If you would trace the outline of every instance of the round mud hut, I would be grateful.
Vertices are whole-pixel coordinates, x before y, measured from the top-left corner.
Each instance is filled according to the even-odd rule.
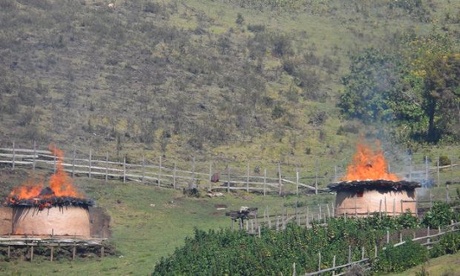
[[[90,238],[90,217],[88,208],[83,206],[69,206],[48,208],[41,210],[39,208],[30,206],[14,206],[12,209],[12,235],[24,235],[41,236],[45,235],[58,236],[68,236],[82,238]]]
[[[349,216],[362,217],[371,215],[375,213],[384,214],[391,216],[397,216],[409,212],[414,215],[417,215],[416,196],[416,188],[421,187],[418,182],[405,181],[373,180],[367,181],[345,181],[328,185],[329,190],[336,192],[335,211],[335,216]]]

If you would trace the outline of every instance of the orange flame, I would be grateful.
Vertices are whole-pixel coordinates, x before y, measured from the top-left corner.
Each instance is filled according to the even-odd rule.
[[[53,155],[55,155],[57,159],[56,167],[56,171],[50,178],[49,182],[49,186],[54,193],[52,196],[63,197],[63,196],[72,197],[81,197],[80,193],[77,191],[73,185],[72,180],[66,173],[64,169],[63,162],[63,152],[55,147],[54,145],[50,145],[49,148]],[[40,195],[44,185],[41,183],[30,183],[33,181],[29,180],[26,183],[20,186],[13,189],[9,196],[10,199],[15,198],[22,199],[45,198],[52,195]]]
[[[374,180],[381,180],[398,181],[401,179],[394,174],[388,172],[388,167],[383,152],[380,148],[380,144],[378,141],[376,142],[378,150],[374,151],[368,146],[362,143],[358,143],[356,152],[353,158],[353,162],[347,167],[347,174],[340,180],[345,181]]]

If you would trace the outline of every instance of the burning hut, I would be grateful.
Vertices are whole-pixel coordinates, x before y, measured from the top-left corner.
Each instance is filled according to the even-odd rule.
[[[388,172],[387,165],[383,152],[379,150],[375,152],[369,147],[363,144],[359,144],[352,163],[348,166],[346,175],[341,179],[342,181],[328,185],[329,189],[336,192],[335,211],[336,216],[350,215],[353,216],[366,216],[375,212],[384,213],[388,215],[399,215],[408,212],[417,215],[416,196],[416,188],[420,187],[420,183],[402,180],[396,175]]]
[[[5,204],[9,208],[4,208],[0,213],[0,235],[10,234],[15,235],[38,236],[69,236],[81,238],[91,238],[91,228],[89,207],[93,205],[93,201],[85,198],[75,189],[70,178],[66,174],[62,165],[63,157],[63,153],[57,149],[50,149],[57,158],[56,172],[50,177],[49,186],[45,187],[40,184],[32,184],[16,187],[7,198]]]

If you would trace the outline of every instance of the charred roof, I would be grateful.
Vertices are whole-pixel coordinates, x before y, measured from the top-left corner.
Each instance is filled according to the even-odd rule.
[[[346,181],[335,183],[328,184],[328,188],[333,191],[356,190],[361,190],[365,189],[372,190],[413,190],[416,188],[421,187],[420,183],[413,181],[409,181],[403,180],[399,181],[379,180],[362,180],[358,181]]]

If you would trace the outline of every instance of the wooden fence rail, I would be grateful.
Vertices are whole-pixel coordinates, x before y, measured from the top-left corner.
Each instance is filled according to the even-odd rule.
[[[276,172],[270,174],[278,177],[270,176],[265,168],[263,175],[251,175],[248,169],[246,175],[239,175],[230,172],[230,169],[221,174],[218,181],[212,182],[211,180],[214,173],[211,165],[208,172],[179,169],[174,162],[173,167],[163,165],[160,158],[159,164],[149,164],[144,160],[139,164],[128,163],[125,158],[122,162],[108,160],[108,154],[105,159],[95,159],[90,150],[88,158],[77,158],[75,151],[70,158],[60,161],[49,150],[14,148],[0,148],[0,165],[10,166],[14,169],[19,166],[34,169],[56,170],[57,163],[62,162],[63,169],[73,177],[85,176],[89,178],[101,178],[106,180],[117,179],[124,182],[134,181],[154,186],[178,189],[187,189],[193,187],[206,189],[212,191],[222,190],[227,192],[241,190],[260,193],[264,195],[269,194],[287,194],[312,193],[316,194],[326,190],[318,188],[318,178],[309,180],[314,183],[301,183],[298,171],[295,176],[282,175],[279,165]]]
[[[62,165],[67,172],[73,177],[85,176],[91,178],[98,178],[107,180],[114,179],[125,181],[134,181],[155,186],[177,189],[185,189],[193,187],[210,190],[230,192],[240,190],[259,193],[264,195],[269,194],[316,194],[327,191],[325,185],[339,179],[337,166],[334,167],[334,173],[329,177],[319,177],[318,168],[308,168],[301,171],[297,167],[294,172],[291,168],[287,168],[283,171],[282,166],[278,165],[270,170],[259,168],[252,173],[249,169],[249,162],[245,173],[241,169],[231,168],[227,165],[224,171],[214,167],[211,161],[208,169],[196,169],[194,158],[191,170],[177,168],[176,162],[167,164],[160,156],[158,164],[153,164],[142,157],[142,162],[135,164],[127,162],[125,158],[122,162],[109,160],[108,152],[105,157],[95,157],[91,149],[84,158],[74,150],[70,157],[66,157]],[[56,170],[57,158],[48,150],[40,150],[35,147],[31,149],[16,147],[14,143],[12,148],[0,148],[0,165],[7,166],[14,168],[18,166],[26,168]],[[439,177],[439,170],[448,168],[439,166],[439,161],[436,167],[430,167],[425,163],[424,168],[420,165],[411,164],[409,178],[417,177],[434,178],[435,174]],[[219,181],[211,182],[212,176],[219,171]],[[456,165],[452,163],[450,170]],[[403,176],[408,173],[398,173]],[[323,188],[318,187],[320,183]]]

